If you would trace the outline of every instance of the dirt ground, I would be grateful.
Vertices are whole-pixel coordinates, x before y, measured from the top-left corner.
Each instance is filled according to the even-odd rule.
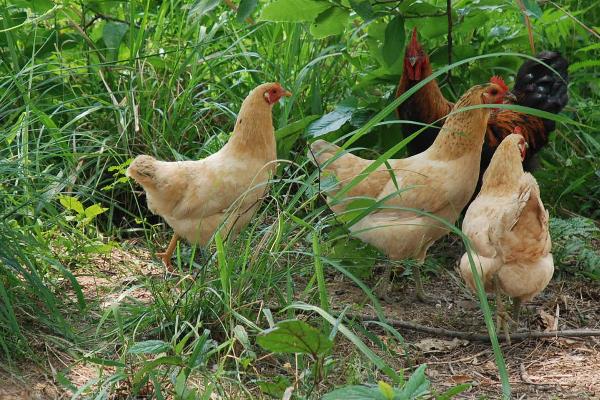
[[[584,338],[551,338],[533,339],[501,345],[510,375],[510,381],[515,399],[600,399],[600,337]],[[499,398],[501,393],[500,383],[490,344],[457,339],[398,328],[408,346],[408,356],[416,364],[427,363],[427,374],[434,388],[441,392],[461,383],[470,383],[472,388],[457,397],[462,399]],[[435,276],[430,276],[424,289],[435,302],[431,304],[418,303],[414,298],[414,289],[408,280],[400,279],[401,287],[395,291],[394,302],[381,302],[386,318],[418,323],[422,325],[456,331],[486,334],[486,330],[482,313],[477,302],[453,271],[446,270]],[[600,285],[570,279],[551,282],[547,289],[523,310],[520,323],[521,330],[551,330],[556,326],[559,330],[584,328],[600,330]],[[330,280],[328,286],[331,297],[331,303],[340,306],[365,302],[363,292],[351,282]],[[367,302],[360,313],[376,316]]]
[[[510,381],[515,399],[600,399],[600,337],[584,338],[555,338],[533,339],[502,345],[510,376]],[[455,398],[464,399],[495,399],[500,397],[500,383],[491,347],[488,343],[474,342],[398,328],[406,344],[397,348],[399,356],[382,355],[394,368],[411,368],[403,363],[409,359],[413,365],[427,363],[427,374],[434,388],[440,392],[461,383],[469,383],[473,387]],[[429,304],[415,302],[414,287],[409,279],[398,278],[399,286],[392,296],[394,301],[381,303],[387,318],[417,323],[426,326],[465,332],[486,333],[485,327],[478,303],[452,269],[446,269],[435,275],[429,275],[425,280],[425,289],[435,303]],[[600,284],[573,278],[553,280],[545,291],[528,305],[521,318],[521,329],[539,330],[588,328],[600,330]],[[144,250],[132,251],[114,250],[110,256],[100,257],[93,264],[99,269],[77,276],[87,298],[102,296],[105,301],[99,306],[104,307],[130,296],[144,302],[152,301],[152,296],[147,290],[135,284],[135,275],[160,275],[163,271]],[[29,372],[19,377],[0,371],[0,400],[71,398],[52,378],[51,367],[47,370],[31,366],[20,366],[20,370]],[[376,319],[372,306],[360,288],[336,272],[327,276],[331,304],[338,311],[349,305],[353,311]],[[69,379],[77,386],[83,385],[97,373],[92,367],[73,368]],[[386,341],[389,335],[370,324],[369,329]],[[367,341],[377,352],[381,353],[374,344]],[[98,271],[103,273],[105,277],[99,277]],[[60,371],[66,364],[57,366]]]

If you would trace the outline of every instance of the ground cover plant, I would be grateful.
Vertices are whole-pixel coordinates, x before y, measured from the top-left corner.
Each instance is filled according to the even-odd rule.
[[[4,0],[0,14],[0,272],[0,395],[58,398],[264,398],[327,399],[494,398],[523,395],[529,398],[592,398],[600,389],[595,372],[600,360],[596,339],[530,339],[509,345],[497,342],[492,319],[493,301],[467,291],[454,268],[465,247],[459,227],[433,248],[425,266],[425,285],[437,302],[425,306],[412,301],[411,263],[403,264],[396,303],[381,302],[372,292],[380,271],[392,263],[371,247],[350,237],[344,223],[332,215],[322,197],[329,183],[307,160],[307,144],[319,138],[346,143],[364,157],[402,157],[406,152],[394,110],[401,100],[394,97],[411,28],[418,26],[445,95],[451,100],[497,73],[511,85],[519,65],[535,50],[559,50],[569,61],[569,104],[556,118],[557,126],[535,172],[550,218],[556,269],[553,281],[524,318],[531,330],[599,328],[600,213],[600,7],[592,0],[545,1],[525,0],[390,1],[364,0],[244,0],[96,1]],[[124,175],[134,155],[149,154],[164,160],[200,159],[220,150],[231,134],[242,101],[254,86],[274,80],[293,93],[272,111],[280,162],[270,190],[256,216],[235,242],[218,236],[204,249],[181,242],[176,251],[176,274],[168,274],[152,253],[164,248],[172,230],[148,211],[142,190]],[[491,335],[492,344],[415,329],[422,325],[447,331]]]

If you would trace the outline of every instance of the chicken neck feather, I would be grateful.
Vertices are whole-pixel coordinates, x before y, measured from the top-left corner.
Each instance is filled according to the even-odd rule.
[[[263,159],[272,160],[276,159],[276,144],[274,134],[274,129],[272,119],[272,106],[266,102],[263,96],[257,96],[253,94],[261,89],[262,84],[252,92],[243,102],[235,124],[234,131],[232,136],[226,147],[229,151],[242,153],[246,156],[250,156]]]
[[[486,194],[508,193],[516,190],[519,186],[524,172],[519,152],[507,147],[501,145],[496,152],[491,162],[484,175],[481,193]]]
[[[483,143],[487,124],[490,114],[491,108],[483,108],[471,110],[467,112],[460,112],[461,108],[482,104],[481,94],[482,90],[481,86],[474,86],[453,106],[452,113],[447,119],[439,134],[432,145],[427,151],[429,157],[439,160],[452,160],[457,159],[469,153],[477,153],[479,158]]]

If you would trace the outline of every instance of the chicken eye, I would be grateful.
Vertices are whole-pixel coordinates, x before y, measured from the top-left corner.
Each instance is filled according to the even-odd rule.
[[[490,94],[495,96],[496,95],[498,94],[498,90],[494,88],[490,90]]]

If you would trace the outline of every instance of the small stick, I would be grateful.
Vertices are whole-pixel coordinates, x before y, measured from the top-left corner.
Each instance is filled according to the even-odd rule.
[[[386,322],[396,328],[401,328],[409,330],[427,333],[439,336],[454,337],[471,341],[482,342],[490,342],[489,336],[485,334],[480,334],[468,332],[450,330],[442,328],[438,328],[426,326],[416,323],[395,319],[387,319]],[[577,338],[600,336],[600,330],[586,329],[574,329],[570,330],[565,330],[550,332],[533,331],[514,333],[510,335],[511,341],[521,341],[536,338],[579,337]],[[349,319],[356,319],[368,324],[375,318],[367,315],[354,313],[346,313],[345,316]],[[505,336],[498,336],[498,341],[506,341]],[[338,319],[339,315],[333,315]]]
[[[528,15],[527,16],[527,11],[524,5],[522,0],[517,0],[517,4],[518,4],[524,17],[526,27],[528,31],[529,42],[532,53],[533,54],[535,55],[535,49],[533,35],[533,31],[532,27],[531,22]]]
[[[490,342],[490,337],[486,334],[482,334],[431,327],[412,322],[396,319],[387,318],[385,322],[395,328],[400,328],[445,337],[450,337],[468,340],[474,342]],[[538,338],[547,338],[570,337],[574,338],[595,337],[600,337],[600,330],[588,329],[573,329],[569,330],[563,330],[551,332],[533,331],[514,333],[509,336],[512,342]],[[347,312],[343,316],[350,320],[355,319],[367,324],[375,321],[377,317],[364,314]],[[275,312],[280,311],[286,307],[273,306],[268,308]],[[332,312],[331,315],[338,320],[341,314]],[[505,336],[498,336],[498,341],[506,341]]]

